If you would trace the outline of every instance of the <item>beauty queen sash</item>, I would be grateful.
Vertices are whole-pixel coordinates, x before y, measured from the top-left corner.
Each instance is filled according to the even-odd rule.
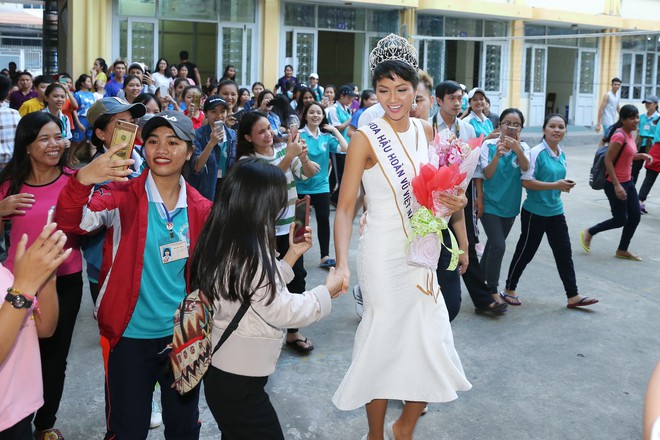
[[[417,175],[420,162],[427,162],[429,158],[418,158],[419,151],[429,154],[425,133],[420,121],[413,118],[409,120],[414,127],[416,135],[416,146],[407,149],[394,129],[383,118],[378,118],[366,126],[360,129],[367,137],[378,160],[378,165],[383,173],[392,191],[396,207],[400,217],[403,231],[408,239],[408,246],[401,250],[406,253],[406,262],[411,265],[426,268],[425,278],[417,284],[417,288],[426,295],[432,296],[437,303],[441,291],[434,279],[442,245],[441,230],[447,228],[447,224],[444,220],[430,219],[437,227],[422,237],[416,236],[411,225],[411,220],[419,206],[414,198],[411,180]],[[452,253],[452,261],[448,270],[454,270],[458,262],[458,256],[461,252],[450,230],[451,247],[444,246]]]
[[[426,137],[421,123],[413,118],[409,119],[415,130],[417,143],[409,153],[396,132],[384,119],[378,118],[360,129],[367,137],[378,160],[378,165],[383,173],[392,191],[396,207],[399,214],[404,234],[408,237],[411,232],[410,220],[414,214],[412,180],[417,174],[419,163],[416,159],[417,150],[427,151]],[[420,136],[423,142],[420,146]]]

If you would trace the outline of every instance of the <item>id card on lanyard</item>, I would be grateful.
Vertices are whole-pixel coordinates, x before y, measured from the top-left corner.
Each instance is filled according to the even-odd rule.
[[[166,228],[168,232],[168,237],[164,240],[159,240],[159,256],[163,264],[165,264],[184,259],[189,258],[188,245],[186,240],[174,232],[174,218],[184,210],[181,208],[175,210],[173,215],[169,212],[164,203],[163,202],[162,207],[166,215]]]

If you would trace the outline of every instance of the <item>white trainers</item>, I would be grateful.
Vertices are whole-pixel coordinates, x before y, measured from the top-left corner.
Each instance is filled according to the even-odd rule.
[[[353,295],[356,302],[356,311],[359,317],[362,318],[363,314],[364,307],[363,306],[363,301],[361,292],[359,284],[353,287]]]
[[[161,410],[158,404],[154,398],[152,398],[152,408],[150,422],[150,429],[156,428],[160,426],[162,423],[162,415]]]

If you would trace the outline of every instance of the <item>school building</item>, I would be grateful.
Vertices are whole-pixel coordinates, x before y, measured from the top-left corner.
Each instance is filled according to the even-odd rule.
[[[203,78],[221,72],[227,63],[236,66],[239,82],[246,87],[259,80],[272,88],[287,63],[293,65],[296,77],[305,81],[311,72],[318,72],[322,84],[355,82],[363,88],[370,85],[368,54],[380,38],[391,32],[407,37],[418,48],[421,68],[427,70],[437,82],[450,78],[471,87],[480,86],[486,90],[495,112],[509,106],[519,107],[532,125],[540,125],[547,111],[557,111],[568,116],[571,125],[595,125],[599,99],[609,88],[610,79],[616,76],[622,78],[621,101],[640,103],[644,96],[660,92],[660,0],[358,0],[346,1],[324,0],[59,0],[61,22],[65,27],[66,39],[61,40],[59,51],[60,68],[77,74],[89,71],[96,56],[104,56],[110,64],[117,57],[144,62],[152,66],[160,56],[177,63],[179,50],[190,51],[190,59],[199,66]]]

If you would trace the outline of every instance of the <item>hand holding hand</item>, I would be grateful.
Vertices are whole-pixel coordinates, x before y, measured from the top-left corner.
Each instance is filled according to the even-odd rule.
[[[342,280],[341,293],[345,293],[348,289],[350,284],[350,272],[347,266],[339,263],[336,267],[336,271],[335,272]]]
[[[336,269],[331,267],[329,271],[327,278],[326,276],[325,286],[328,290],[332,299],[336,298],[342,293],[343,279],[337,272]]]
[[[20,193],[4,198],[0,203],[0,217],[4,217],[12,215],[22,215],[26,213],[25,209],[31,208],[35,201],[33,194],[25,193]]]
[[[126,144],[120,144],[112,147],[103,154],[78,171],[76,177],[79,182],[84,185],[88,185],[99,184],[108,181],[127,181],[129,176],[132,172],[130,168],[122,169],[131,165],[136,161],[129,159],[116,160],[111,158],[115,153],[126,146]]]
[[[56,231],[57,223],[50,223],[44,227],[41,233],[30,247],[26,251],[27,235],[23,234],[16,248],[14,267],[14,287],[28,294],[33,294],[50,278],[57,267],[65,261],[71,253],[72,249],[63,250],[68,237],[60,230]]]

